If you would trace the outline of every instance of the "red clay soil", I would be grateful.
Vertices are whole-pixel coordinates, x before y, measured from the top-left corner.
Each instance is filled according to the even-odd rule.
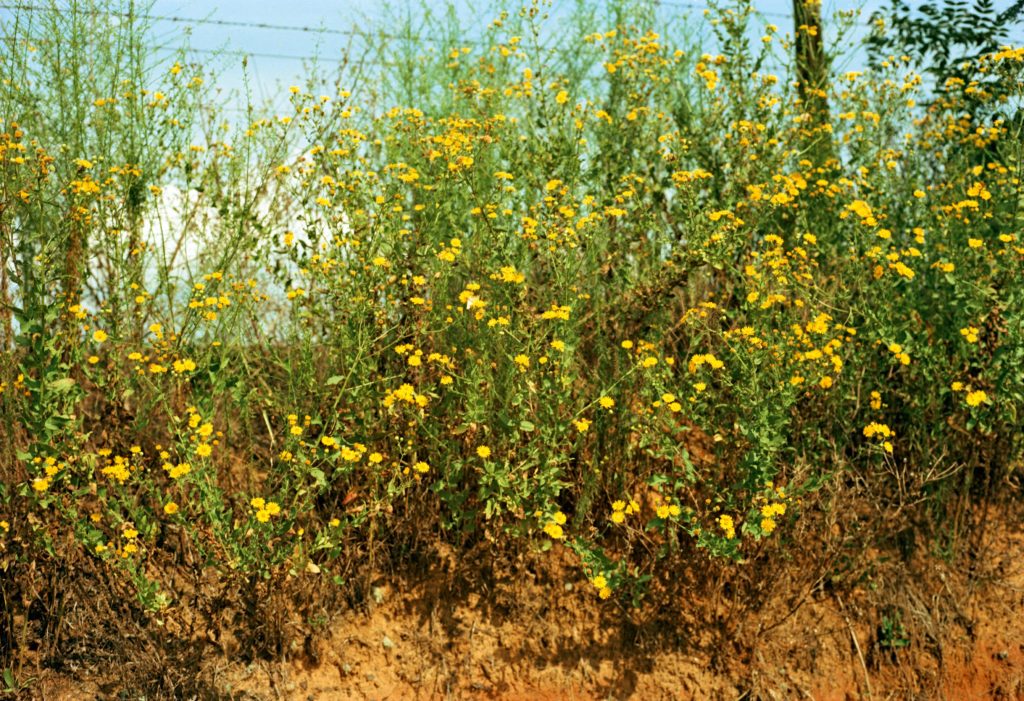
[[[611,602],[598,602],[585,582],[518,583],[514,597],[501,590],[456,595],[443,589],[442,577],[408,585],[378,582],[372,612],[348,612],[334,621],[327,636],[290,662],[236,662],[236,655],[211,655],[202,671],[209,687],[224,698],[253,700],[404,699],[490,699],[504,701],[543,701],[547,699],[800,699],[837,701],[897,699],[967,701],[986,699],[1024,699],[1024,532],[1002,531],[987,538],[983,567],[972,575],[930,560],[914,571],[869,551],[880,563],[864,586],[843,593],[815,591],[787,618],[794,597],[777,596],[739,630],[756,637],[745,653],[716,655],[705,641],[691,645],[646,633],[643,626],[611,624],[635,615]],[[75,680],[42,674],[29,695],[46,699],[137,698],[110,679]],[[881,611],[899,610],[902,633],[886,637],[880,631]],[[695,615],[707,616],[706,602],[693,601]]]

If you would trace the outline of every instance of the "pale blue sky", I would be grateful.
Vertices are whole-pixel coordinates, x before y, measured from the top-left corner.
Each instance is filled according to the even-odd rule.
[[[230,27],[198,23],[192,26],[192,46],[201,50],[226,49],[249,53],[250,82],[255,98],[275,97],[301,73],[302,62],[295,57],[317,54],[325,59],[336,58],[349,39],[338,35],[246,27]],[[385,26],[381,3],[344,0],[329,2],[314,0],[287,0],[283,2],[252,2],[248,0],[215,0],[211,2],[197,2],[186,0],[155,0],[153,14],[193,18],[371,31]],[[791,29],[791,0],[755,0],[755,6],[783,31]],[[454,0],[459,15],[468,28],[481,27],[494,18],[491,10],[474,10],[490,3],[475,3],[469,0]],[[838,9],[862,9],[862,25],[873,11],[887,4],[886,0],[824,0],[826,18]],[[704,4],[697,0],[662,0],[662,10],[666,19],[686,14],[697,18]],[[237,89],[243,84],[240,56],[224,56],[222,82],[226,88]],[[175,43],[189,24],[184,22],[157,22],[154,29],[161,41]],[[447,6],[445,0],[426,0],[422,3],[394,0],[391,7],[415,13],[425,6],[438,10]],[[553,0],[552,12],[555,16],[573,6],[575,0]],[[514,11],[528,2],[517,0],[504,5]],[[996,7],[1005,7],[1011,0],[997,0]],[[197,59],[209,59],[210,55],[199,51]],[[1018,41],[1024,42],[1024,32],[1019,32]]]
[[[204,50],[224,49],[249,53],[249,80],[255,99],[283,96],[281,88],[291,84],[302,69],[302,62],[295,57],[317,54],[324,59],[336,58],[348,41],[348,37],[329,34],[246,27],[175,21],[155,22],[154,31],[162,43],[175,44],[185,27],[191,27],[191,45],[198,50],[197,59],[211,58]],[[191,2],[187,0],[155,0],[152,14],[176,17],[341,29],[372,31],[387,27],[381,3],[350,0],[328,3],[311,0],[290,0],[286,2],[256,3],[240,0],[216,0],[212,2]],[[454,0],[458,15],[471,33],[493,19],[494,11],[477,9],[485,5],[465,0]],[[775,23],[784,31],[790,28],[791,0],[762,0],[755,5],[768,21]],[[229,55],[221,57],[222,86],[237,90],[243,83],[240,56]],[[698,18],[704,5],[697,0],[663,0],[662,12],[666,20],[686,14]],[[865,19],[873,9],[881,5],[882,0],[825,0],[826,12],[862,6]],[[427,0],[423,3],[392,2],[392,11],[417,13],[425,6],[435,10],[442,10],[448,4],[441,0]],[[555,17],[574,6],[574,0],[554,0],[550,13]],[[527,2],[519,0],[505,4],[512,12]]]
[[[216,0],[200,2],[189,0],[154,0],[151,14],[178,19],[156,21],[153,28],[155,41],[164,45],[179,45],[186,31],[191,31],[191,46],[196,49],[193,60],[216,63],[221,73],[220,85],[229,90],[239,90],[244,86],[241,53],[248,54],[249,84],[256,101],[271,98],[285,100],[285,89],[302,73],[303,64],[299,57],[318,54],[325,62],[337,57],[352,38],[342,35],[268,28],[217,25],[203,20],[297,26],[366,32],[389,28],[383,13],[383,4],[375,1],[343,0],[289,0],[273,2],[253,2],[249,0]],[[459,16],[471,36],[494,17],[490,4],[468,0],[453,0]],[[768,21],[777,24],[783,32],[791,29],[791,0],[755,0],[755,5]],[[872,11],[887,4],[887,0],[823,0],[826,19],[838,10],[861,8],[863,27]],[[662,0],[661,12],[666,21],[686,14],[697,20],[704,5],[700,0]],[[436,11],[446,8],[447,0],[425,0],[413,2],[391,0],[392,11],[418,13],[424,6]],[[579,2],[587,3],[592,0],[552,0],[551,12],[556,18]],[[528,0],[513,0],[504,4],[511,12],[528,3]],[[1012,0],[995,0],[996,8],[1006,7]],[[862,54],[852,56],[853,67],[864,59]],[[1024,32],[1016,32],[1015,41],[1024,44]],[[224,49],[224,54],[215,60],[211,52]],[[1,8],[4,0],[0,0],[0,15],[7,13]],[[193,23],[183,19],[201,20]]]

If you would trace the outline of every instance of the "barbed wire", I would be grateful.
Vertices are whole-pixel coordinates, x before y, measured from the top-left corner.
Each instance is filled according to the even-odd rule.
[[[397,40],[423,44],[450,44],[450,40],[419,34],[382,32],[370,32],[357,29],[347,29],[264,22],[146,13],[116,12],[111,11],[80,9],[79,11],[95,15],[118,17],[128,19],[134,18],[154,22],[165,22],[204,26],[213,26],[340,36],[351,38]],[[332,59],[316,56],[230,49],[210,49],[188,48],[190,52],[214,55],[260,58],[273,60],[310,61],[344,64],[348,59]],[[662,7],[704,11],[710,9],[707,5],[679,0],[655,0],[655,5]],[[55,8],[29,3],[0,3],[0,9],[33,12],[48,12]],[[792,19],[792,14],[770,11],[756,13],[766,17]],[[458,44],[472,46],[485,44],[477,40],[459,38]],[[157,49],[168,48],[157,45]]]
[[[443,43],[443,39],[427,36],[408,34],[398,34],[386,32],[369,32],[356,29],[345,29],[299,25],[294,25],[221,19],[211,17],[205,18],[144,13],[117,12],[100,10],[80,9],[78,11],[93,15],[116,17],[127,19],[135,18],[152,22],[167,22],[194,25],[201,25],[322,34],[371,39],[384,39],[410,41],[416,43]],[[30,12],[49,12],[55,8],[25,3],[0,3],[0,9]],[[480,42],[459,40],[463,43],[478,43]]]
[[[428,36],[382,32],[368,32],[355,29],[345,29],[335,28],[224,19],[209,17],[194,17],[145,13],[118,12],[95,10],[78,10],[92,14],[128,18],[136,18],[156,22],[166,22],[264,30],[293,32],[368,38],[374,38],[409,41],[420,43],[442,43],[447,40]],[[662,7],[707,11],[708,6],[697,3],[672,0],[655,0],[654,5]],[[53,8],[25,3],[1,3],[0,9],[17,10],[36,12],[49,11]],[[759,15],[789,19],[791,14],[769,11],[763,11]],[[481,42],[460,39],[460,43],[472,45]]]

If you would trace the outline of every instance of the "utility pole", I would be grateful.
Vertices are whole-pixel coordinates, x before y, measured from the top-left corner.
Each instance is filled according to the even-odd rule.
[[[793,11],[795,30],[795,53],[797,88],[803,109],[810,117],[807,127],[808,135],[808,150],[816,165],[822,165],[833,156],[827,93],[829,78],[828,58],[824,49],[821,13],[821,0],[793,0]]]

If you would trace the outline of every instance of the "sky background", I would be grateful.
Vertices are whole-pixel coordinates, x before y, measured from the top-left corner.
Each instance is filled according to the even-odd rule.
[[[154,31],[159,40],[174,44],[186,27],[191,27],[191,45],[199,50],[197,57],[209,57],[208,50],[225,49],[232,54],[219,57],[223,70],[221,83],[225,88],[238,89],[244,85],[240,57],[233,52],[247,53],[250,85],[257,98],[277,98],[301,71],[303,63],[298,57],[316,53],[323,59],[337,57],[349,41],[349,37],[320,33],[172,21],[154,22]],[[394,25],[388,22],[388,12],[417,14],[425,8],[442,13],[448,5],[447,0],[424,0],[420,2],[392,2],[389,10],[380,2],[296,0],[260,3],[243,0],[220,0],[213,2],[193,2],[178,0],[155,0],[152,13],[158,15],[213,20],[240,21],[256,23],[365,31],[386,30]],[[496,15],[489,3],[454,0],[452,4],[469,36],[479,36]],[[767,22],[777,24],[782,32],[792,29],[791,0],[755,0],[755,6]],[[667,24],[686,15],[698,23],[706,4],[697,0],[662,0],[659,12]],[[825,0],[823,7],[827,16],[840,9],[862,8],[864,24],[873,10],[882,6],[885,0]],[[554,20],[572,11],[576,0],[553,0],[549,10]],[[529,0],[515,0],[504,5],[511,13],[528,4]],[[612,27],[595,27],[595,32]]]
[[[193,60],[217,67],[220,75],[218,85],[227,91],[243,92],[247,83],[255,103],[271,100],[282,107],[287,103],[287,89],[303,72],[303,58],[317,54],[326,64],[340,56],[344,47],[352,40],[350,36],[313,31],[293,31],[280,26],[365,32],[395,30],[383,3],[372,0],[288,0],[272,2],[253,2],[249,0],[215,0],[209,3],[186,0],[154,0],[149,14],[174,19],[159,19],[153,22],[153,39],[158,45],[178,46],[189,32]],[[468,36],[479,36],[495,15],[490,3],[453,0],[453,5]],[[824,0],[823,7],[826,20],[826,40],[833,26],[828,20],[838,10],[860,9],[862,14],[857,33],[849,43],[864,35],[871,12],[886,6],[889,0]],[[688,15],[696,27],[705,4],[697,0],[662,0],[658,11],[666,24]],[[755,7],[782,32],[792,31],[791,0],[755,0]],[[414,2],[392,1],[389,12],[414,15],[425,8],[443,13],[447,0],[421,0]],[[554,19],[571,11],[577,0],[551,0],[550,12]],[[861,68],[866,56],[861,52],[850,55],[842,69]],[[276,27],[226,26],[216,21],[271,25]],[[504,4],[510,11],[516,11],[529,0],[514,0]],[[1024,30],[1014,33],[1013,41],[1024,45]],[[1012,0],[995,0],[996,9],[1006,8]],[[0,0],[0,17],[9,12],[2,7],[13,0]],[[242,69],[242,54],[247,55],[248,71]],[[761,34],[759,29],[751,36],[755,40]],[[244,102],[240,99],[235,108],[240,109]],[[912,6],[923,3],[911,0]],[[594,27],[595,31],[611,27]],[[604,3],[594,0],[595,7]],[[34,0],[41,5],[47,0]]]
[[[211,57],[206,51],[217,49],[248,53],[250,86],[256,98],[284,100],[283,91],[301,73],[302,61],[295,57],[317,54],[325,59],[338,56],[350,38],[329,34],[248,27],[228,27],[209,24],[161,21],[154,24],[154,32],[163,41],[176,42],[185,28],[191,26],[191,45],[200,50],[196,58]],[[320,0],[287,0],[283,2],[252,2],[248,0],[218,0],[214,2],[193,2],[178,0],[155,0],[153,14],[206,19],[367,31],[387,29],[389,25],[383,3],[346,0],[327,2]],[[887,0],[824,0],[823,7],[828,33],[828,19],[838,10],[861,9],[860,33],[862,37],[871,12],[888,5]],[[495,17],[492,9],[481,9],[485,3],[454,0],[454,7],[470,35],[479,32]],[[755,7],[784,32],[792,29],[791,0],[755,0]],[[662,0],[660,11],[666,21],[686,15],[697,21],[706,5],[698,1]],[[226,88],[239,89],[244,85],[240,56],[230,54],[221,57],[223,71],[221,84]],[[438,0],[409,3],[394,2],[391,11],[419,13],[424,6],[442,12],[448,3]],[[572,9],[574,0],[554,0],[549,12],[556,18]],[[851,57],[849,68],[858,68],[865,60],[863,53]],[[520,0],[505,5],[511,12],[526,3]],[[998,9],[1008,6],[1011,0],[995,0]],[[1013,35],[1017,42],[1024,43],[1024,31]]]

